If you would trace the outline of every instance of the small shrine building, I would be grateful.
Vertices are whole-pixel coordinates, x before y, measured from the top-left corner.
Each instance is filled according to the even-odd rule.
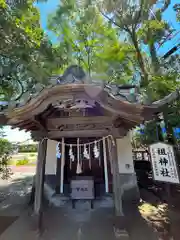
[[[108,84],[98,80],[94,81],[87,78],[85,73],[78,67],[72,66],[66,70],[63,76],[54,76],[51,81],[51,85],[32,96],[23,104],[18,104],[13,108],[7,108],[1,111],[0,118],[0,123],[31,132],[32,138],[39,142],[37,166],[35,189],[35,194],[34,211],[37,215],[40,213],[42,204],[42,195],[45,182],[54,191],[54,195],[66,196],[70,198],[70,181],[78,176],[88,177],[92,177],[94,181],[94,197],[99,199],[103,196],[107,194],[113,197],[116,216],[123,216],[123,203],[129,204],[139,199],[139,192],[133,162],[131,140],[131,130],[145,121],[153,118],[167,102],[167,98],[151,104],[145,104],[138,102],[138,97],[135,86],[127,85],[118,86],[114,84]],[[53,80],[56,84],[52,84]]]

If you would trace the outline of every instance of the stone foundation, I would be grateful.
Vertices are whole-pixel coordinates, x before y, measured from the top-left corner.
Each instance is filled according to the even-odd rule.
[[[120,173],[119,176],[120,185],[120,190],[122,198],[123,211],[124,210],[126,210],[126,208],[133,207],[137,208],[137,204],[139,203],[140,197],[139,189],[137,183],[136,174],[134,173],[128,174],[124,174]]]

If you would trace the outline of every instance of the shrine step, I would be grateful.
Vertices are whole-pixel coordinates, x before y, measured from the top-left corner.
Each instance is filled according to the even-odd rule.
[[[95,204],[94,202],[95,207],[100,208],[98,207],[107,208],[113,208],[114,206],[114,204],[113,197],[110,195],[105,196],[107,195],[100,197],[94,200]]]
[[[51,197],[50,202],[49,200],[50,205],[57,207],[61,207],[67,204],[70,200],[70,198],[63,195],[55,195]]]
[[[71,199],[69,197],[65,196],[62,194],[56,194],[54,190],[47,184],[45,184],[44,188],[45,194],[45,196],[49,203],[49,205],[57,207],[61,207],[69,203],[71,204]],[[111,195],[107,195],[100,197],[96,198],[93,202],[94,208],[113,208],[114,205],[113,198]],[[82,203],[87,201],[79,200],[77,201]],[[88,200],[87,202],[89,202]]]
[[[44,190],[45,196],[49,203],[49,205],[53,206],[58,207],[64,206],[67,202],[69,202],[70,199],[62,194],[56,194],[54,190],[47,184],[44,185]]]

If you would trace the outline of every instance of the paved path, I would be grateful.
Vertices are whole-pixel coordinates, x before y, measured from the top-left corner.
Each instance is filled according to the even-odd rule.
[[[96,209],[91,210],[89,204],[79,204],[76,209],[72,209],[71,203],[69,205],[63,208],[55,208],[49,207],[45,212],[43,218],[43,233],[40,237],[34,229],[32,219],[28,211],[21,216],[15,223],[0,236],[0,240],[42,240],[117,240],[115,239],[124,240],[157,240],[157,239],[152,229],[147,226],[145,222],[137,216],[131,216],[128,229],[129,234],[130,238],[125,238],[119,237],[115,234],[113,226],[113,213],[112,209],[106,208],[102,208]]]
[[[23,191],[27,192],[26,186],[27,184],[30,188],[32,181],[32,177],[34,176],[35,172],[35,168],[33,167],[21,167],[11,166],[12,174],[8,180],[2,180],[0,177],[0,203],[6,199],[11,197],[13,195],[17,195],[22,194]]]
[[[108,212],[102,211],[94,212],[90,214],[87,212],[90,217],[85,220],[83,216],[78,217],[78,215],[76,220],[72,217],[65,211],[62,209],[49,209],[44,216],[44,231],[41,237],[38,238],[36,231],[33,231],[33,225],[30,218],[27,213],[19,219],[13,224],[11,228],[10,228],[1,235],[0,240],[34,240],[38,239],[45,240],[102,240],[116,240],[114,233],[112,223],[112,214]],[[74,216],[78,213],[75,209]],[[83,222],[81,218],[81,217],[83,218]]]
[[[0,179],[0,234],[8,228],[24,211],[27,207],[27,204],[29,200],[29,193],[31,190],[32,180],[34,173],[30,173],[30,170],[27,174],[27,172],[17,172],[10,176],[12,177],[7,180],[4,180]]]
[[[36,167],[37,166],[10,166],[11,169],[13,173],[31,173],[29,174],[34,173],[35,173]]]
[[[27,204],[26,197],[30,189],[33,173],[29,169],[20,167],[19,171],[17,171],[10,181],[0,181],[0,189],[6,191],[9,193],[8,197],[0,203],[0,220],[4,221],[3,218],[12,217],[12,223],[0,236],[0,240],[77,240],[124,240],[124,238],[120,238],[115,234],[113,224],[114,220],[112,208],[106,207],[97,207],[95,204],[95,208],[92,211],[88,202],[78,202],[74,210],[69,202],[65,207],[61,208],[48,207],[44,213],[43,220],[43,233],[40,237],[35,230],[30,212],[27,208]],[[129,218],[128,227],[127,229],[131,240],[158,240],[154,234],[152,229],[146,225],[145,221],[138,215],[136,215],[130,211]],[[14,217],[20,217],[16,220]]]

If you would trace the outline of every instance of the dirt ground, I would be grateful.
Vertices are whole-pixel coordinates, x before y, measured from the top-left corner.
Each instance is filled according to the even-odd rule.
[[[156,195],[149,191],[144,189],[140,189],[141,198],[141,202],[139,206],[139,211],[147,223],[149,225],[153,228],[154,232],[157,232],[160,240],[168,240],[172,239],[175,240],[179,240],[180,238],[180,224],[180,195],[176,190],[176,193],[171,195],[171,198],[169,203],[167,197],[164,201]],[[165,191],[163,195],[167,195],[166,193]]]

